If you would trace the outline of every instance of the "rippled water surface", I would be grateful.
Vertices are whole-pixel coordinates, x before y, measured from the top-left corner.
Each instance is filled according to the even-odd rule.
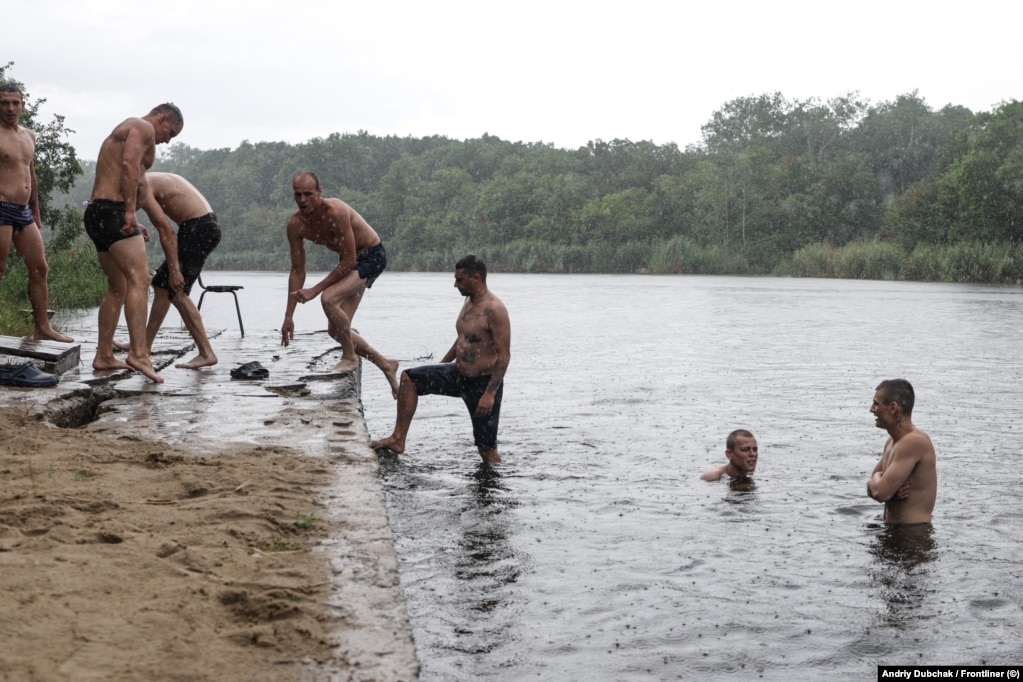
[[[455,399],[424,397],[403,456],[385,459],[382,473],[424,680],[660,680],[714,678],[734,673],[767,679],[875,679],[877,664],[1017,664],[1023,661],[1019,448],[1023,426],[1023,289],[961,285],[723,277],[491,275],[490,284],[512,313],[513,357],[506,384],[499,447],[506,462],[494,471],[480,467],[464,407]],[[917,387],[916,425],[930,433],[937,449],[940,481],[933,529],[887,530],[879,523],[881,507],[865,496],[865,483],[886,438],[867,411],[877,382],[903,376]],[[408,366],[438,360],[454,341],[454,320],[461,304],[450,275],[386,273],[368,294],[355,325],[377,348]],[[761,454],[753,487],[698,481],[701,471],[724,460],[724,436],[738,426],[757,434]],[[366,364],[362,386],[367,422],[374,438],[390,433],[395,408],[381,374]],[[283,308],[283,289],[268,296],[266,323],[277,327]],[[306,328],[324,328],[318,308],[305,307]],[[286,275],[273,275],[273,287],[284,287]]]

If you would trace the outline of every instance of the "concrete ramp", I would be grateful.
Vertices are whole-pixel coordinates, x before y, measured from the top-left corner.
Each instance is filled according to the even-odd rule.
[[[80,345],[73,343],[64,343],[53,341],[39,341],[25,337],[0,336],[0,356],[4,355],[27,358],[42,361],[42,370],[52,374],[61,375],[69,370],[78,366],[80,359]]]

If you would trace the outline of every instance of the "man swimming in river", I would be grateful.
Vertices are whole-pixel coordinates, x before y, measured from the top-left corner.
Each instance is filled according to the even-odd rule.
[[[752,433],[744,429],[737,429],[728,434],[726,441],[725,455],[728,461],[725,465],[714,467],[703,473],[700,478],[705,481],[718,481],[726,474],[734,479],[740,479],[749,478],[754,473],[759,455],[758,445],[756,439]]]

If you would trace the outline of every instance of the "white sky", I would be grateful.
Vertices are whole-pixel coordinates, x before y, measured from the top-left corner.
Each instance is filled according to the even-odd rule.
[[[1,60],[16,62],[9,74],[25,83],[32,98],[46,98],[42,118],[63,114],[80,158],[93,160],[102,140],[121,119],[142,115],[159,102],[172,101],[182,108],[186,126],[178,140],[198,149],[235,148],[244,140],[297,142],[363,129],[374,135],[476,137],[486,133],[505,139],[574,148],[593,140],[629,139],[686,145],[701,141],[700,127],[729,99],[779,91],[789,99],[829,99],[855,91],[875,105],[915,90],[934,110],[951,103],[982,112],[1023,95],[1023,3],[1019,0],[759,0],[517,0],[361,0],[156,0],[46,0],[5,7]]]

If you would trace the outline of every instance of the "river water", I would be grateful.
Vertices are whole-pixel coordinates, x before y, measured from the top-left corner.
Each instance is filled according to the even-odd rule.
[[[668,680],[747,676],[765,679],[875,679],[877,664],[1023,664],[1023,606],[1019,450],[1023,426],[1023,287],[801,279],[658,276],[523,275],[495,273],[489,284],[512,314],[512,361],[506,382],[499,447],[505,462],[494,470],[480,466],[464,407],[457,399],[423,397],[403,456],[383,458],[382,474],[423,680]],[[868,407],[878,381],[896,377],[909,378],[918,392],[913,421],[932,436],[938,456],[939,489],[933,528],[894,533],[880,525],[881,506],[865,496],[865,483],[887,435],[876,428]],[[368,293],[354,324],[376,348],[410,366],[439,360],[454,340],[454,320],[461,304],[450,274],[386,273]],[[209,282],[240,283],[247,327],[280,326],[286,274],[208,273]],[[700,482],[702,470],[724,462],[724,435],[741,426],[758,435],[760,458],[753,486]],[[382,375],[366,364],[362,389],[367,425],[374,438],[390,433],[395,406]],[[206,305],[213,325],[236,327],[230,296]],[[300,306],[299,329],[325,328],[319,305]]]

